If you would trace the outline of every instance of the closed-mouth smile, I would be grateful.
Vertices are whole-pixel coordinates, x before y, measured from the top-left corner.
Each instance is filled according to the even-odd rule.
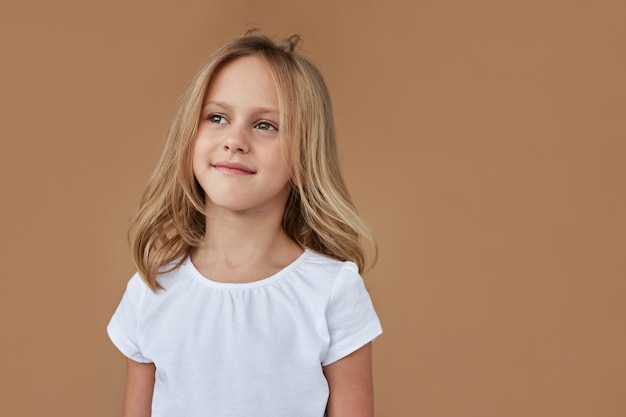
[[[215,163],[211,166],[220,172],[227,174],[234,175],[251,175],[257,173],[253,169],[243,164],[235,162],[227,161],[222,161]]]

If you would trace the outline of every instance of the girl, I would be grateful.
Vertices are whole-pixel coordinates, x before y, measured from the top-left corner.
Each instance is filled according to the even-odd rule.
[[[107,330],[111,340],[127,358],[124,417],[187,417],[206,416],[259,417],[373,416],[371,361],[371,341],[383,332],[358,270],[364,267],[364,251],[358,238],[370,236],[351,203],[339,170],[330,102],[322,77],[313,65],[293,51],[299,39],[296,35],[277,45],[267,37],[254,31],[218,49],[199,71],[183,97],[169,133],[166,147],[146,190],[129,232],[137,273],[131,279]]]

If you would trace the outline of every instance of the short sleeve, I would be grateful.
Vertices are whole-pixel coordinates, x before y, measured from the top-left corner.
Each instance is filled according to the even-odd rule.
[[[127,357],[137,362],[148,363],[152,361],[143,356],[140,349],[137,341],[138,321],[141,306],[147,295],[150,290],[137,273],[129,281],[121,301],[111,319],[107,327],[107,331],[110,338],[114,345]]]
[[[352,353],[382,334],[382,329],[370,297],[354,263],[347,262],[338,275],[334,284],[330,301],[326,312],[326,316],[330,337],[330,346],[322,363],[324,367]]]

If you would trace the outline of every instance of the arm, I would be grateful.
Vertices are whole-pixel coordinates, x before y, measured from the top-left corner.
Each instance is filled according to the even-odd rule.
[[[123,411],[123,417],[151,417],[152,398],[155,379],[155,365],[152,363],[140,363],[127,358],[126,361],[126,384]]]
[[[373,417],[374,413],[373,400],[372,357],[372,347],[370,342],[351,354],[325,367],[324,371],[330,390],[329,399],[327,407],[327,417]]]

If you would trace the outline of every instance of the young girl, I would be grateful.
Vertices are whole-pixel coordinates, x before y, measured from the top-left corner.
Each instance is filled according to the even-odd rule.
[[[183,97],[169,133],[166,147],[146,190],[129,232],[137,273],[131,279],[107,330],[111,340],[127,358],[124,417],[282,417],[341,417],[373,415],[371,360],[371,341],[383,332],[359,273],[366,259],[359,238],[370,236],[351,203],[339,170],[330,102],[322,77],[313,65],[293,51],[299,39],[296,35],[278,45],[264,35],[252,32],[218,49],[199,71]]]

